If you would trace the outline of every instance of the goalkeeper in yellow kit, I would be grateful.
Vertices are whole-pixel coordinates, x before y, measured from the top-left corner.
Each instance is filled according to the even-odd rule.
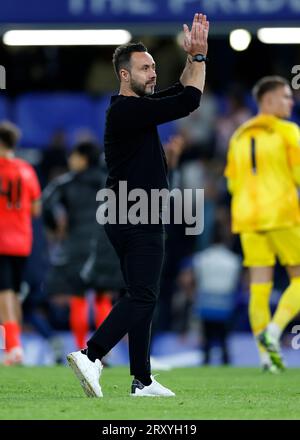
[[[253,93],[259,108],[258,115],[252,118],[238,128],[231,138],[225,172],[228,182],[228,188],[232,195],[232,231],[240,234],[244,258],[244,265],[250,268],[250,288],[249,317],[252,330],[257,340],[263,367],[273,372],[283,370],[284,366],[280,352],[279,342],[281,334],[286,326],[300,311],[300,212],[297,186],[300,186],[300,133],[298,125],[283,119],[290,117],[293,105],[292,92],[288,82],[283,78],[276,76],[261,78],[254,87]],[[270,312],[270,299],[273,283],[273,274],[276,257],[281,265],[285,266],[291,282],[282,295],[273,318]]]

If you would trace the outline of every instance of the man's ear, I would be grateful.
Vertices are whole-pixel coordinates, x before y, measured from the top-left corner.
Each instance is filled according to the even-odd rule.
[[[121,69],[120,72],[120,79],[125,81],[128,82],[129,80],[129,71],[125,69]]]
[[[272,91],[265,93],[265,97],[264,95],[265,100],[265,104],[270,107],[271,106],[273,105],[274,99],[274,94],[273,96]]]

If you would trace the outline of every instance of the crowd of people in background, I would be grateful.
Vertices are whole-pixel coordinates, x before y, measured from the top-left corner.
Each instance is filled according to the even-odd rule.
[[[230,233],[230,199],[223,174],[229,140],[234,130],[253,115],[255,109],[247,94],[238,89],[233,89],[226,97],[218,98],[208,86],[203,97],[203,105],[189,117],[178,121],[175,132],[164,145],[170,171],[170,183],[172,188],[203,188],[205,192],[204,217],[204,232],[198,236],[185,236],[185,225],[167,225],[166,255],[161,285],[161,291],[154,322],[153,337],[158,333],[173,331],[184,334],[196,325],[199,329],[199,347],[204,350],[204,362],[209,363],[211,345],[218,339],[222,349],[222,363],[231,363],[226,339],[232,329],[249,331],[247,313],[248,291],[248,280],[242,268],[240,243],[238,238]],[[43,149],[35,166],[43,191],[43,212],[41,218],[33,220],[34,239],[33,250],[26,268],[26,283],[23,283],[21,295],[24,314],[24,332],[37,332],[50,342],[55,350],[57,346],[56,332],[72,330],[77,348],[85,346],[88,331],[97,327],[105,318],[122,288],[122,278],[114,251],[108,241],[102,226],[96,223],[96,192],[105,186],[106,171],[102,148],[93,134],[82,137],[71,149],[66,143],[64,133],[61,129],[54,133],[50,145]],[[30,150],[22,149],[22,141],[16,153],[30,159]],[[296,103],[294,115],[297,121],[300,105],[300,101]],[[280,272],[276,283],[285,283]],[[58,351],[57,362],[63,362]]]

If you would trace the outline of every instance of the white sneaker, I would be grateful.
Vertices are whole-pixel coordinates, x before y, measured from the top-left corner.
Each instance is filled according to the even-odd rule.
[[[285,366],[280,349],[280,347],[279,340],[272,335],[268,330],[268,328],[262,332],[257,336],[257,340],[263,345],[269,354],[270,358],[271,361],[273,365],[280,370],[283,371],[285,370]]]
[[[67,355],[67,359],[70,366],[78,378],[83,389],[85,393],[89,397],[103,397],[102,391],[100,386],[99,381],[103,367],[101,361],[97,358],[95,362],[90,361],[86,354],[84,354],[80,351],[76,351],[78,352],[73,352]]]
[[[131,390],[131,396],[144,397],[160,397],[158,396],[165,397],[169,397],[174,396],[176,395],[172,391],[158,383],[154,378],[155,377],[151,376],[152,382],[149,386],[146,386],[142,384],[139,380],[135,379],[133,380]]]
[[[23,365],[24,361],[24,353],[22,347],[18,347],[20,346],[12,348],[9,352],[5,352],[4,355],[3,361],[3,365],[7,366],[18,365]]]

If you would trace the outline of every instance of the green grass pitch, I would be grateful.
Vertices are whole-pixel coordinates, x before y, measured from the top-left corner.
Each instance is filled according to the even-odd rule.
[[[77,379],[69,367],[60,367],[0,367],[0,420],[7,420],[39,420],[85,420],[89,419],[104,420],[164,420],[173,419],[177,420],[224,419],[299,419],[300,379],[300,369],[289,369],[283,374],[274,376],[267,373],[263,373],[257,368],[205,367],[175,369],[169,372],[162,372],[157,379],[176,393],[176,398],[133,398],[129,396],[131,378],[127,367],[106,368],[103,372],[101,379],[104,398],[86,398]]]

